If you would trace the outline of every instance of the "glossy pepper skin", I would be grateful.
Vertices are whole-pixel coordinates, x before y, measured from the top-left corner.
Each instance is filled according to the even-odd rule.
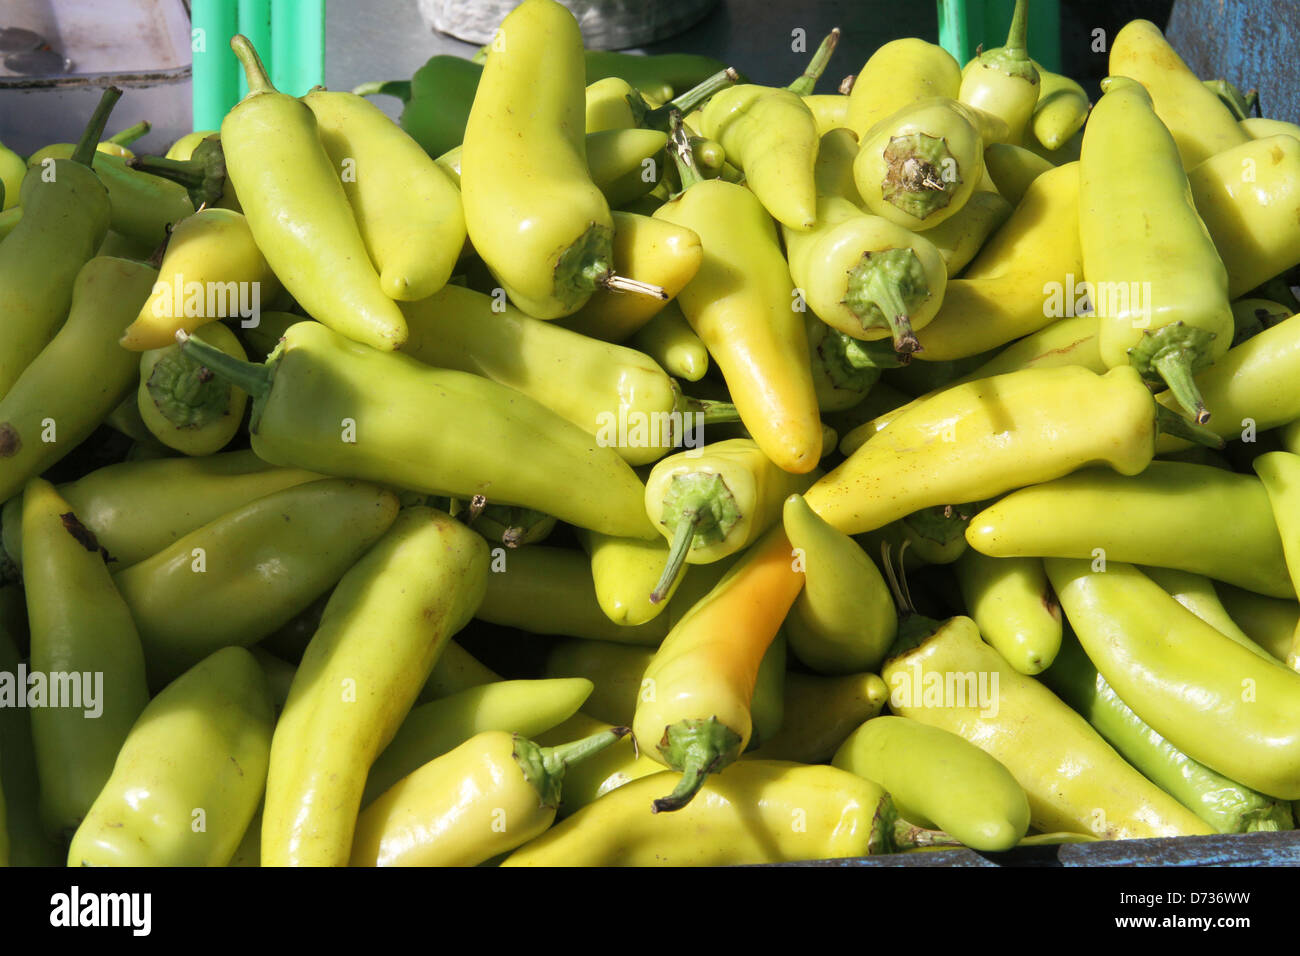
[[[402,306],[411,335],[402,352],[428,365],[475,374],[522,392],[571,422],[634,466],[656,461],[685,440],[684,427],[690,425],[688,405],[679,388],[656,362],[634,349],[593,339],[555,324],[535,319],[510,305],[461,286],[449,285],[430,297]]]
[[[709,355],[704,343],[691,327],[678,305],[671,301],[631,336],[627,344],[652,358],[673,377],[693,382],[701,380],[709,368]]]
[[[575,312],[611,273],[612,220],[606,200],[593,183],[586,169],[583,112],[584,69],[581,36],[574,15],[554,0],[527,0],[502,22],[490,51],[466,126],[461,183],[468,234],[475,248],[516,305],[538,319],[555,319]],[[527,111],[515,108],[524,100],[535,105]]]
[[[238,190],[249,229],[276,276],[309,314],[343,334],[380,350],[396,350],[406,341],[406,326],[395,303],[384,294],[342,184],[319,136],[317,122],[309,106],[274,89],[247,39],[238,35],[230,41],[248,76],[250,92],[222,121],[221,141],[230,180]]]
[[[1276,597],[1294,596],[1267,492],[1258,479],[1206,465],[1156,460],[1139,474],[1124,475],[1093,468],[1014,491],[977,514],[965,533],[972,548],[992,557],[1025,557],[1092,558],[1168,567],[1207,576]],[[1212,530],[1231,520],[1234,534],[1219,535]]]
[[[973,620],[955,616],[926,636],[900,643],[881,673],[891,692],[891,713],[956,733],[986,752],[1009,770],[1028,797],[1032,826],[1039,830],[1092,834],[1107,840],[1210,833],[1211,828],[1127,764],[1085,721],[1036,680],[1016,672],[994,649],[983,642]],[[974,676],[987,675],[988,700],[981,700]],[[997,678],[996,694],[990,693]]]
[[[746,547],[779,520],[786,497],[806,490],[813,481],[813,476],[793,475],[777,467],[751,439],[734,439],[711,443],[706,449],[676,453],[657,463],[646,482],[645,509],[650,520],[672,546],[656,593],[664,595],[682,563],[708,564],[735,553]]]
[[[961,68],[954,58],[942,47],[917,38],[903,38],[881,45],[870,57],[859,72],[851,90],[847,125],[861,140],[875,124],[914,102],[935,97],[957,98],[961,83]]]
[[[1062,319],[1009,345],[972,371],[950,380],[940,387],[872,418],[845,434],[840,446],[842,454],[850,454],[871,436],[887,427],[889,423],[905,411],[945,389],[980,379],[1023,369],[1077,365],[1102,375],[1109,369],[1101,358],[1098,343],[1098,321],[1095,315],[1087,314]]]
[[[655,218],[617,210],[612,213],[614,224],[612,259],[616,273],[635,276],[662,289],[670,302],[697,273],[704,256],[699,236],[692,230]],[[668,306],[667,302],[651,296],[631,295],[601,288],[597,290],[581,309],[561,321],[565,328],[608,342],[624,342]]]
[[[782,524],[804,577],[803,585],[784,623],[791,651],[801,662],[819,673],[844,674],[877,668],[897,633],[897,617],[889,590],[874,562],[853,539],[829,525],[810,508],[803,496],[791,495],[783,504]]]
[[[179,344],[174,344],[142,353],[140,363],[140,384],[137,390],[137,403],[142,420],[151,434],[166,446],[191,456],[205,456],[219,452],[232,440],[242,423],[248,396],[242,390],[210,375],[200,363],[181,353]],[[237,337],[224,324],[209,324],[195,334],[200,340],[241,361],[248,358]]]
[[[802,583],[801,578],[791,573],[790,546],[781,528],[773,528],[749,549],[721,582],[688,612],[665,639],[642,678],[647,691],[639,699],[633,727],[640,748],[683,775],[671,794],[654,801],[653,811],[677,810],[688,804],[707,776],[726,768],[748,746],[754,727],[750,705],[761,662]]]
[[[577,712],[592,691],[592,682],[582,678],[561,678],[546,680],[499,680],[468,688],[412,708],[407,714],[392,739],[370,766],[360,804],[364,809],[393,785],[425,764],[451,751],[479,733],[494,731],[512,733],[531,738],[562,724]],[[438,662],[441,667],[446,657],[445,653]]]
[[[1017,0],[1005,46],[983,51],[964,68],[958,98],[962,102],[990,113],[1005,121],[1008,128],[1006,143],[1020,145],[1039,99],[1041,80],[1035,63],[1029,58],[1027,50],[1028,0]]]
[[[1027,369],[973,382],[944,391],[902,415],[811,488],[804,496],[812,509],[833,526],[850,535],[871,531],[925,507],[982,500],[1024,485],[1050,480],[1101,460],[1122,474],[1137,474],[1150,463],[1155,443],[1155,403],[1134,369],[1119,368],[1100,376],[1079,367]]]
[[[611,745],[629,732],[625,726],[559,747],[543,748],[517,734],[486,731],[395,784],[358,817],[351,866],[473,866],[516,848],[549,828],[561,798],[564,771],[568,765]]]
[[[865,721],[878,715],[888,700],[888,691],[882,679],[874,673],[866,672],[829,677],[790,671],[784,675],[782,724],[779,731],[742,756],[742,760],[757,759],[790,760],[806,764],[827,763],[850,734]]]
[[[1150,95],[1134,79],[1111,78],[1086,127],[1079,169],[1080,237],[1084,270],[1100,321],[1100,345],[1103,358],[1111,367],[1132,363],[1147,379],[1168,384],[1184,409],[1200,423],[1210,420],[1191,375],[1228,352],[1233,333],[1227,274],[1195,204],[1173,140],[1153,110]],[[1141,215],[1142,229],[1132,228],[1135,216]]]
[[[881,784],[892,796],[899,813],[917,824],[942,829],[973,849],[988,853],[1012,849],[1026,834],[1030,821],[1030,807],[1024,791],[1004,765],[966,739],[945,729],[894,715],[869,719],[847,738],[832,759],[832,765]]]
[[[109,779],[71,841],[68,866],[225,866],[233,855],[257,809],[264,787],[274,719],[270,690],[261,668],[246,649],[232,647],[219,650],[181,675],[150,701],[126,738]],[[203,827],[194,825],[201,810]]]
[[[1266,488],[1283,546],[1287,566],[1293,586],[1300,583],[1300,523],[1300,456],[1288,451],[1275,451],[1254,458],[1252,466]],[[1287,665],[1300,671],[1300,639],[1293,638],[1287,657]]]
[[[699,121],[699,129],[702,134],[721,143],[729,159],[745,172],[747,181],[764,208],[780,223],[790,229],[803,230],[811,228],[816,218],[816,194],[813,171],[819,143],[816,119],[797,93],[743,83],[716,94],[703,109]]]
[[[0,785],[4,791],[6,834],[0,841],[8,845],[8,866],[62,866],[66,858],[63,839],[56,841],[48,836],[41,819],[38,774],[30,717],[33,709],[14,707],[0,708]],[[0,673],[16,674],[20,661],[15,622],[10,618],[0,623]],[[6,599],[3,604],[8,613],[12,606]],[[16,596],[21,603],[22,590],[18,587]]]
[[[166,240],[168,228],[194,213],[195,207],[184,187],[158,176],[132,168],[127,159],[96,150],[94,158],[95,173],[107,190],[110,208],[109,226],[113,231],[134,241],[153,246]],[[41,175],[47,161],[72,159],[76,148],[73,144],[56,144],[44,148],[28,158],[28,178]]]
[[[1157,115],[1174,139],[1183,167],[1189,169],[1208,158],[1244,142],[1247,136],[1240,128],[1233,114],[1184,62],[1155,24],[1146,20],[1134,19],[1115,35],[1110,50],[1109,71],[1112,76],[1130,77],[1143,85],[1149,93]]]
[[[1300,733],[1294,719],[1300,704],[1300,675],[1233,642],[1178,603],[1133,566],[1109,561],[1105,573],[1094,573],[1086,560],[1048,559],[1046,568],[1079,641],[1103,677],[1144,721],[1190,757],[1259,792],[1288,801],[1300,797]]]
[[[247,317],[241,315],[241,304],[260,311],[261,303],[270,303],[280,292],[279,282],[253,236],[243,214],[222,208],[206,208],[181,220],[171,232],[158,273],[158,281],[121,340],[121,347],[135,351],[164,348],[174,344],[177,328],[190,332],[225,317],[240,317],[241,324],[258,322],[258,311]],[[240,289],[250,290],[246,302],[241,302]]]
[[[1014,206],[999,193],[981,189],[977,189],[960,211],[937,225],[925,231],[924,238],[937,248],[945,264],[948,279],[956,278],[976,256],[991,237],[1013,213]]]
[[[6,303],[5,337],[0,347],[0,399],[8,392],[24,370],[52,338],[69,312],[76,276],[102,242],[109,228],[110,206],[107,190],[91,168],[94,145],[121,90],[107,90],[72,158],[52,159],[35,174],[24,177],[21,196],[22,218],[0,243],[0,291]]]
[[[917,357],[929,362],[973,356],[1041,329],[1056,319],[1078,309],[1068,299],[1072,287],[1082,283],[1083,265],[1079,233],[1079,165],[1072,162],[1035,178],[1018,207],[982,248],[960,277],[947,283],[942,309],[918,336],[922,348]],[[1082,290],[1076,290],[1076,298],[1084,299]]]
[[[199,458],[173,458],[108,465],[56,489],[108,553],[114,569],[128,567],[160,551],[185,534],[261,496],[324,477],[307,471],[272,467],[247,450]],[[22,547],[20,497],[7,501],[0,515],[4,554],[20,566]]]
[[[937,98],[913,102],[862,134],[860,151],[854,162],[854,180],[868,210],[914,232],[929,229],[962,210],[984,174],[983,154],[984,146],[975,116],[959,101]]]
[[[305,322],[292,326],[264,367],[235,362],[191,339],[183,347],[216,374],[240,386],[252,396],[251,439],[255,454],[271,463],[390,483],[411,491],[468,498],[484,493],[492,503],[526,506],[584,527],[616,535],[651,538],[654,532],[644,514],[642,482],[612,447],[601,446],[590,434],[516,390],[466,372],[431,368],[406,355],[392,355],[348,340],[319,323]],[[433,419],[442,423],[436,431],[427,427]],[[571,494],[574,487],[586,489],[581,497]]]
[[[691,866],[734,865],[844,858],[891,852],[905,839],[898,831],[915,830],[899,821],[889,795],[878,785],[837,768],[757,759],[742,761],[706,782],[690,805],[666,818],[645,813],[645,802],[669,784],[672,773],[655,774],[623,784],[507,857],[502,866]],[[804,827],[792,826],[792,820],[803,820]]]
[[[321,623],[300,664],[272,743],[262,835],[262,865],[346,865],[368,768],[397,731],[448,639],[468,622],[483,597],[489,558],[486,542],[459,522],[430,508],[404,509],[385,536],[343,576],[328,602]]]
[[[1207,577],[1167,568],[1146,566],[1139,569],[1154,581],[1180,604],[1221,633],[1265,659],[1276,659],[1267,649],[1257,643],[1236,625],[1218,597],[1212,581]]]
[[[1085,124],[1091,105],[1086,92],[1081,85],[1068,77],[1046,70],[1035,61],[1039,77],[1039,94],[1030,123],[1033,137],[1044,149],[1050,151],[1060,149]]]
[[[1300,219],[1294,212],[1300,201],[1300,139],[1293,135],[1276,135],[1249,141],[1215,155],[1188,170],[1193,199],[1227,271],[1229,296],[1235,299],[1300,262]]]
[[[96,256],[77,272],[68,316],[59,331],[26,368],[0,400],[0,500],[16,494],[28,480],[64,457],[92,433],[134,387],[139,358],[114,344],[148,293],[157,273],[151,266],[123,259]]]
[[[255,500],[187,534],[161,552],[117,573],[114,579],[139,628],[152,686],[159,685],[219,648],[233,644],[252,645],[292,618],[332,585],[392,524],[399,506],[395,495],[377,486],[341,479],[325,479],[282,490]]]
[[[940,309],[948,275],[940,251],[924,237],[880,217],[864,214],[847,199],[820,197],[816,203],[817,225],[804,233],[783,229],[791,276],[814,313],[826,323],[852,337],[871,340],[891,337],[896,351],[910,355],[919,346],[913,331],[924,327]]]
[[[125,602],[118,593],[92,534],[88,535],[68,505],[49,483],[37,478],[29,482],[23,494],[24,583],[31,634],[31,670],[54,677],[61,673],[80,675],[81,701],[53,701],[32,711],[32,730],[40,782],[41,815],[48,833],[66,840],[77,828],[112,772],[114,759],[148,699],[140,637]]]
[[[682,563],[661,596],[655,591],[664,577],[670,551],[668,542],[614,537],[579,529],[577,533],[581,544],[591,557],[591,575],[597,599],[606,616],[617,625],[634,627],[651,621],[666,608],[686,574],[686,565]]]
[[[691,229],[700,236],[705,254],[699,270],[676,299],[722,374],[744,424],[765,454],[780,468],[799,475],[813,470],[821,456],[821,428],[802,317],[794,310],[794,290],[772,219],[748,189],[722,180],[692,181],[688,172],[683,194],[661,206],[654,216]]]
[[[1059,696],[1083,717],[1136,768],[1220,833],[1280,830],[1292,828],[1290,804],[1262,796],[1191,759],[1141,720],[1102,677],[1072,635],[1062,644],[1061,653],[1041,679]]]
[[[316,90],[302,97],[315,116],[322,143],[335,169],[351,171],[341,179],[364,242],[379,270],[380,285],[386,295],[397,300],[418,300],[436,292],[449,280],[466,238],[460,191],[431,157],[375,106],[353,93]]]
[[[1060,646],[1062,635],[1062,617],[1060,607],[1051,591],[1041,560],[1034,558],[991,558],[972,548],[967,550],[955,563],[955,573],[966,605],[982,636],[1020,673],[1033,676],[1051,665]]]

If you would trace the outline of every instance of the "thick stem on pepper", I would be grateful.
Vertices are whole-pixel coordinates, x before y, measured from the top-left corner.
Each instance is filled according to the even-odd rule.
[[[910,324],[911,303],[919,302],[930,294],[924,267],[912,248],[895,248],[866,254],[850,274],[845,303],[861,321],[864,331],[873,328],[887,328],[891,331],[895,351],[901,355],[909,355],[922,350]]]
[[[812,94],[818,80],[824,72],[838,43],[841,31],[836,27],[822,41],[804,73],[789,85],[786,89],[801,96]]]
[[[559,807],[564,773],[568,765],[599,752],[631,732],[629,727],[622,726],[608,729],[571,743],[549,747],[541,747],[533,741],[515,734],[514,756],[525,778],[538,792],[542,809]]]
[[[660,603],[675,581],[688,552],[694,547],[704,547],[724,540],[742,516],[731,491],[720,474],[713,473],[674,476],[664,503],[662,524],[673,530],[673,537],[663,573],[650,597],[651,603]]]
[[[714,718],[687,720],[668,726],[658,748],[669,766],[682,768],[682,776],[676,788],[668,796],[652,801],[652,813],[676,811],[686,806],[704,784],[708,774],[733,761],[739,756],[740,736]]]
[[[115,87],[108,87],[104,91],[88,123],[71,156],[70,160],[91,168],[98,144],[113,108],[122,95],[122,89]]]

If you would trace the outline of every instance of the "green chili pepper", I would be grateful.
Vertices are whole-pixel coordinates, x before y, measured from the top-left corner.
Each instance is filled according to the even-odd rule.
[[[651,538],[654,534],[644,513],[642,483],[614,449],[593,443],[588,433],[514,389],[465,372],[427,367],[409,356],[388,354],[350,341],[316,322],[293,325],[264,367],[239,362],[190,338],[182,349],[252,396],[251,441],[257,455],[270,463],[315,468],[325,473],[388,482],[408,490],[469,498],[482,494],[492,502],[530,507],[577,525],[616,535]],[[441,423],[436,431],[427,426],[431,419]]]
[[[184,535],[261,496],[324,477],[310,472],[269,466],[250,451],[237,451],[198,459],[180,458],[110,465],[56,488],[88,530],[94,534],[116,568],[129,567],[164,549]],[[6,503],[0,515],[4,553],[17,564],[21,561],[21,506],[18,497]]]
[[[1110,561],[1104,573],[1093,573],[1087,560],[1049,559],[1045,565],[1063,608],[1086,653],[1113,689],[1145,722],[1190,757],[1255,790],[1286,801],[1300,798],[1300,734],[1294,718],[1300,706],[1300,675],[1237,644],[1187,610],[1133,566]]]
[[[115,581],[139,628],[151,681],[155,687],[214,651],[228,645],[252,645],[284,624],[336,581],[392,524],[398,510],[397,496],[372,484],[329,478],[281,490],[252,501],[187,534],[162,551],[116,574]]]
[[[468,622],[482,599],[489,557],[485,541],[449,516],[428,508],[405,508],[382,539],[345,574],[331,596],[319,628],[303,656],[272,742],[262,834],[262,865],[342,865],[347,861],[368,768],[396,733],[448,639]],[[380,644],[372,639],[377,631],[385,636]]]
[[[24,370],[51,339],[69,313],[76,276],[103,241],[109,227],[110,203],[107,190],[91,168],[93,148],[121,91],[110,87],[103,96],[71,159],[54,159],[23,179],[21,220],[0,244],[0,291],[5,303],[5,335],[0,350],[0,399],[7,393]]]
[[[458,693],[464,690],[502,681],[500,676],[480,662],[454,641],[449,641],[416,700],[421,704]]]
[[[790,495],[783,504],[783,524],[804,578],[804,586],[786,619],[785,628],[792,652],[802,663],[821,673],[842,674],[873,669],[880,663],[895,635],[898,620],[890,594],[876,565],[855,541],[827,524],[807,504],[801,495]]]
[[[384,294],[341,181],[318,134],[318,124],[309,106],[274,89],[248,39],[239,34],[230,41],[248,79],[250,93],[228,113],[222,123],[221,141],[231,181],[238,189],[249,228],[276,276],[305,310],[321,322],[379,350],[399,349],[406,337],[405,323],[395,303]]]
[[[31,670],[45,676],[51,694],[80,688],[74,700],[49,700],[33,711],[32,726],[40,780],[42,817],[48,833],[67,839],[76,829],[112,772],[113,762],[131,727],[148,701],[141,640],[126,604],[115,588],[97,541],[48,482],[33,478],[23,493],[24,584],[32,637]]]
[[[0,143],[0,191],[4,195],[0,200],[0,211],[12,209],[19,206],[21,185],[27,171],[26,162],[16,153]]]
[[[583,678],[560,678],[556,679],[499,681],[469,688],[413,708],[405,717],[391,740],[370,766],[360,804],[363,809],[401,779],[479,733],[490,731],[504,731],[531,738],[560,725],[576,713],[592,691],[592,682]]]
[[[925,508],[859,536],[864,549],[873,554],[880,552],[881,546],[886,544],[897,554],[906,546],[902,567],[909,570],[927,565],[953,564],[968,550],[964,535],[975,506],[958,506],[945,505]]]
[[[733,439],[712,444],[702,453],[694,450],[669,456],[656,464],[646,484],[645,509],[653,525],[672,543],[662,574],[649,600],[662,601],[684,563],[707,564],[736,553],[754,541],[780,518],[782,504],[790,495],[806,490],[818,475],[793,475],[775,465],[752,439]]]
[[[752,730],[747,752],[751,751],[778,735],[784,723],[784,690],[787,656],[787,640],[783,630],[779,630],[767,648],[758,668],[750,703]]]
[[[657,601],[652,599],[663,575],[670,549],[667,542],[613,537],[579,529],[579,541],[591,557],[591,573],[597,599],[602,609],[611,620],[622,626],[635,626],[650,621],[663,611],[685,576],[687,566],[683,564]]]
[[[265,785],[274,716],[267,680],[253,656],[244,648],[228,647],[210,655],[163,689],[146,707],[123,744],[110,777],[72,840],[67,865],[164,866],[224,866],[230,861],[255,813]]]
[[[1263,796],[1194,761],[1145,723],[1114,691],[1091,662],[1073,635],[1063,642],[1058,657],[1040,679],[1086,720],[1137,769],[1220,833],[1228,833],[1290,829],[1293,821],[1289,804]]]
[[[1204,465],[1156,460],[1138,475],[1126,476],[1095,468],[1015,491],[976,515],[966,533],[970,546],[991,557],[1032,556],[1130,562],[1177,569],[1207,576],[1276,597],[1295,596],[1266,490],[1260,480]],[[1233,535],[1216,534],[1211,530],[1231,520]]]
[[[437,157],[462,142],[466,123],[482,73],[482,66],[467,59],[450,55],[434,55],[414,73],[409,81],[365,84],[353,90],[354,94],[369,96],[379,94],[398,96],[404,104],[400,119],[401,126],[430,156]]]
[[[182,353],[179,343],[144,352],[139,360],[140,382],[137,392],[137,402],[141,417],[151,433],[163,444],[191,456],[203,456],[216,453],[230,443],[241,424],[247,400],[247,394],[223,380],[217,379],[197,361]],[[234,333],[219,323],[206,325],[195,333],[199,340],[240,361],[248,358]]]
[[[513,506],[484,504],[483,500],[477,499],[467,502],[453,497],[450,501],[449,513],[454,517],[459,517],[490,544],[514,548],[545,540],[557,523],[554,517],[532,509]]]
[[[985,148],[985,167],[996,186],[1000,195],[1010,202],[1012,206],[1018,205],[1033,180],[1054,168],[1051,163],[1029,150],[1012,144],[994,143]]]
[[[1020,674],[1035,675],[1050,666],[1059,648],[1062,637],[1061,609],[1052,592],[1041,560],[1036,558],[990,558],[972,547],[955,564],[956,575],[965,603],[983,638],[997,650]]]
[[[853,164],[859,148],[858,137],[851,129],[837,128],[823,133],[820,138],[814,170],[814,182],[818,198],[833,198],[846,200],[860,209],[864,203],[857,189],[853,174]]]
[[[139,364],[136,355],[115,345],[148,293],[158,272],[152,267],[127,260],[97,257],[87,262],[76,275],[70,311],[61,329],[0,399],[0,501],[17,493],[28,480],[58,461],[84,441],[134,387]]]
[[[949,279],[957,277],[980,251],[984,244],[1012,214],[1015,206],[998,192],[977,189],[960,211],[924,232],[924,236],[939,252],[944,261]]]
[[[184,187],[160,177],[131,167],[127,158],[96,150],[94,157],[94,172],[107,190],[110,206],[110,225],[113,231],[133,240],[155,246],[166,240],[169,228],[194,213],[195,207]],[[71,144],[54,144],[40,150],[28,158],[29,178],[42,176],[50,161],[73,159],[78,147]]]
[[[832,765],[878,783],[890,793],[901,816],[921,826],[942,829],[973,849],[986,852],[1008,851],[1025,836],[1030,824],[1030,808],[1026,794],[1008,769],[984,751],[957,734],[904,717],[889,716],[870,719],[853,732],[834,755]]]
[[[195,147],[189,156],[173,157],[170,153],[165,157],[147,155],[135,157],[126,161],[128,167],[180,185],[186,190],[194,207],[220,208],[241,213],[242,209],[235,187],[228,174],[224,149],[218,133],[210,130]]]

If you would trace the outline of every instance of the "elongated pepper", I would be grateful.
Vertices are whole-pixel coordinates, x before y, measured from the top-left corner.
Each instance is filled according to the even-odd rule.
[[[656,603],[665,597],[683,563],[708,564],[735,553],[753,541],[779,519],[783,503],[789,495],[807,490],[814,476],[793,475],[777,467],[751,439],[733,439],[709,445],[706,453],[682,452],[661,460],[652,471],[646,485],[646,511],[651,521],[672,545],[651,601]]]
[[[368,767],[396,733],[448,639],[469,621],[483,596],[489,559],[486,542],[455,520],[430,508],[404,509],[386,535],[344,576],[330,598],[321,625],[304,654],[272,742],[262,837],[262,865],[343,865],[347,863]]]
[[[1203,425],[1211,415],[1195,384],[1192,374],[1221,357],[1231,346],[1233,327],[1226,271],[1194,202],[1173,138],[1154,111],[1150,94],[1136,81],[1122,76],[1107,78],[1104,95],[1093,110],[1086,128],[1079,168],[1080,236],[1084,271],[1100,321],[1099,340],[1103,359],[1112,367],[1131,363],[1147,380],[1166,383],[1185,411]],[[1136,216],[1142,217],[1143,229],[1131,228]]]
[[[705,251],[700,270],[677,297],[682,310],[722,373],[743,422],[766,455],[782,470],[803,474],[816,467],[821,451],[821,428],[801,315],[794,311],[795,293],[771,218],[748,189],[719,180],[699,180],[679,126],[674,135],[674,158],[682,172],[684,192],[658,209],[654,216],[692,229],[700,236]]]
[[[408,356],[388,354],[348,340],[319,323],[305,322],[291,327],[264,367],[239,362],[191,338],[183,346],[215,374],[243,388],[253,400],[250,427],[253,451],[270,463],[393,483],[408,490],[468,498],[483,494],[493,502],[530,507],[578,525],[617,535],[652,538],[653,530],[644,514],[642,483],[613,448],[602,446],[577,426],[515,390],[469,373],[428,367]],[[437,432],[427,428],[433,418],[441,423]],[[574,487],[585,489],[581,496],[571,494]]]

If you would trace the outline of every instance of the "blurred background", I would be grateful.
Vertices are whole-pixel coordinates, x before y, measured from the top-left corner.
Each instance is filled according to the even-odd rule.
[[[140,149],[160,151],[192,127],[192,23],[220,8],[258,7],[256,0],[5,0],[0,3],[0,141],[25,155],[50,142],[74,140],[104,86],[112,82],[129,90],[114,118],[114,127],[148,119],[155,127]],[[591,47],[636,41],[632,50],[707,53],[740,69],[755,82],[785,85],[799,73],[820,38],[837,25],[843,38],[818,91],[831,93],[842,77],[856,72],[879,44],[906,35],[941,41],[964,62],[980,43],[1002,44],[1013,0],[805,0],[571,0]],[[1030,49],[1038,60],[1081,81],[1096,98],[1108,55],[1098,48],[1099,29],[1105,45],[1130,18],[1148,18],[1162,27],[1191,67],[1205,78],[1226,78],[1245,90],[1257,87],[1264,115],[1300,121],[1300,1],[1277,0],[1032,0]],[[288,25],[278,36],[298,56],[323,58],[322,80],[330,89],[349,89],[368,81],[409,78],[432,54],[471,56],[514,0],[260,0],[264,10],[278,4]],[[396,118],[401,103],[381,96],[374,101]],[[796,50],[791,38],[802,29],[806,45]],[[435,21],[469,40],[434,30]],[[323,27],[312,25],[323,7]],[[217,52],[234,61],[220,44]]]

